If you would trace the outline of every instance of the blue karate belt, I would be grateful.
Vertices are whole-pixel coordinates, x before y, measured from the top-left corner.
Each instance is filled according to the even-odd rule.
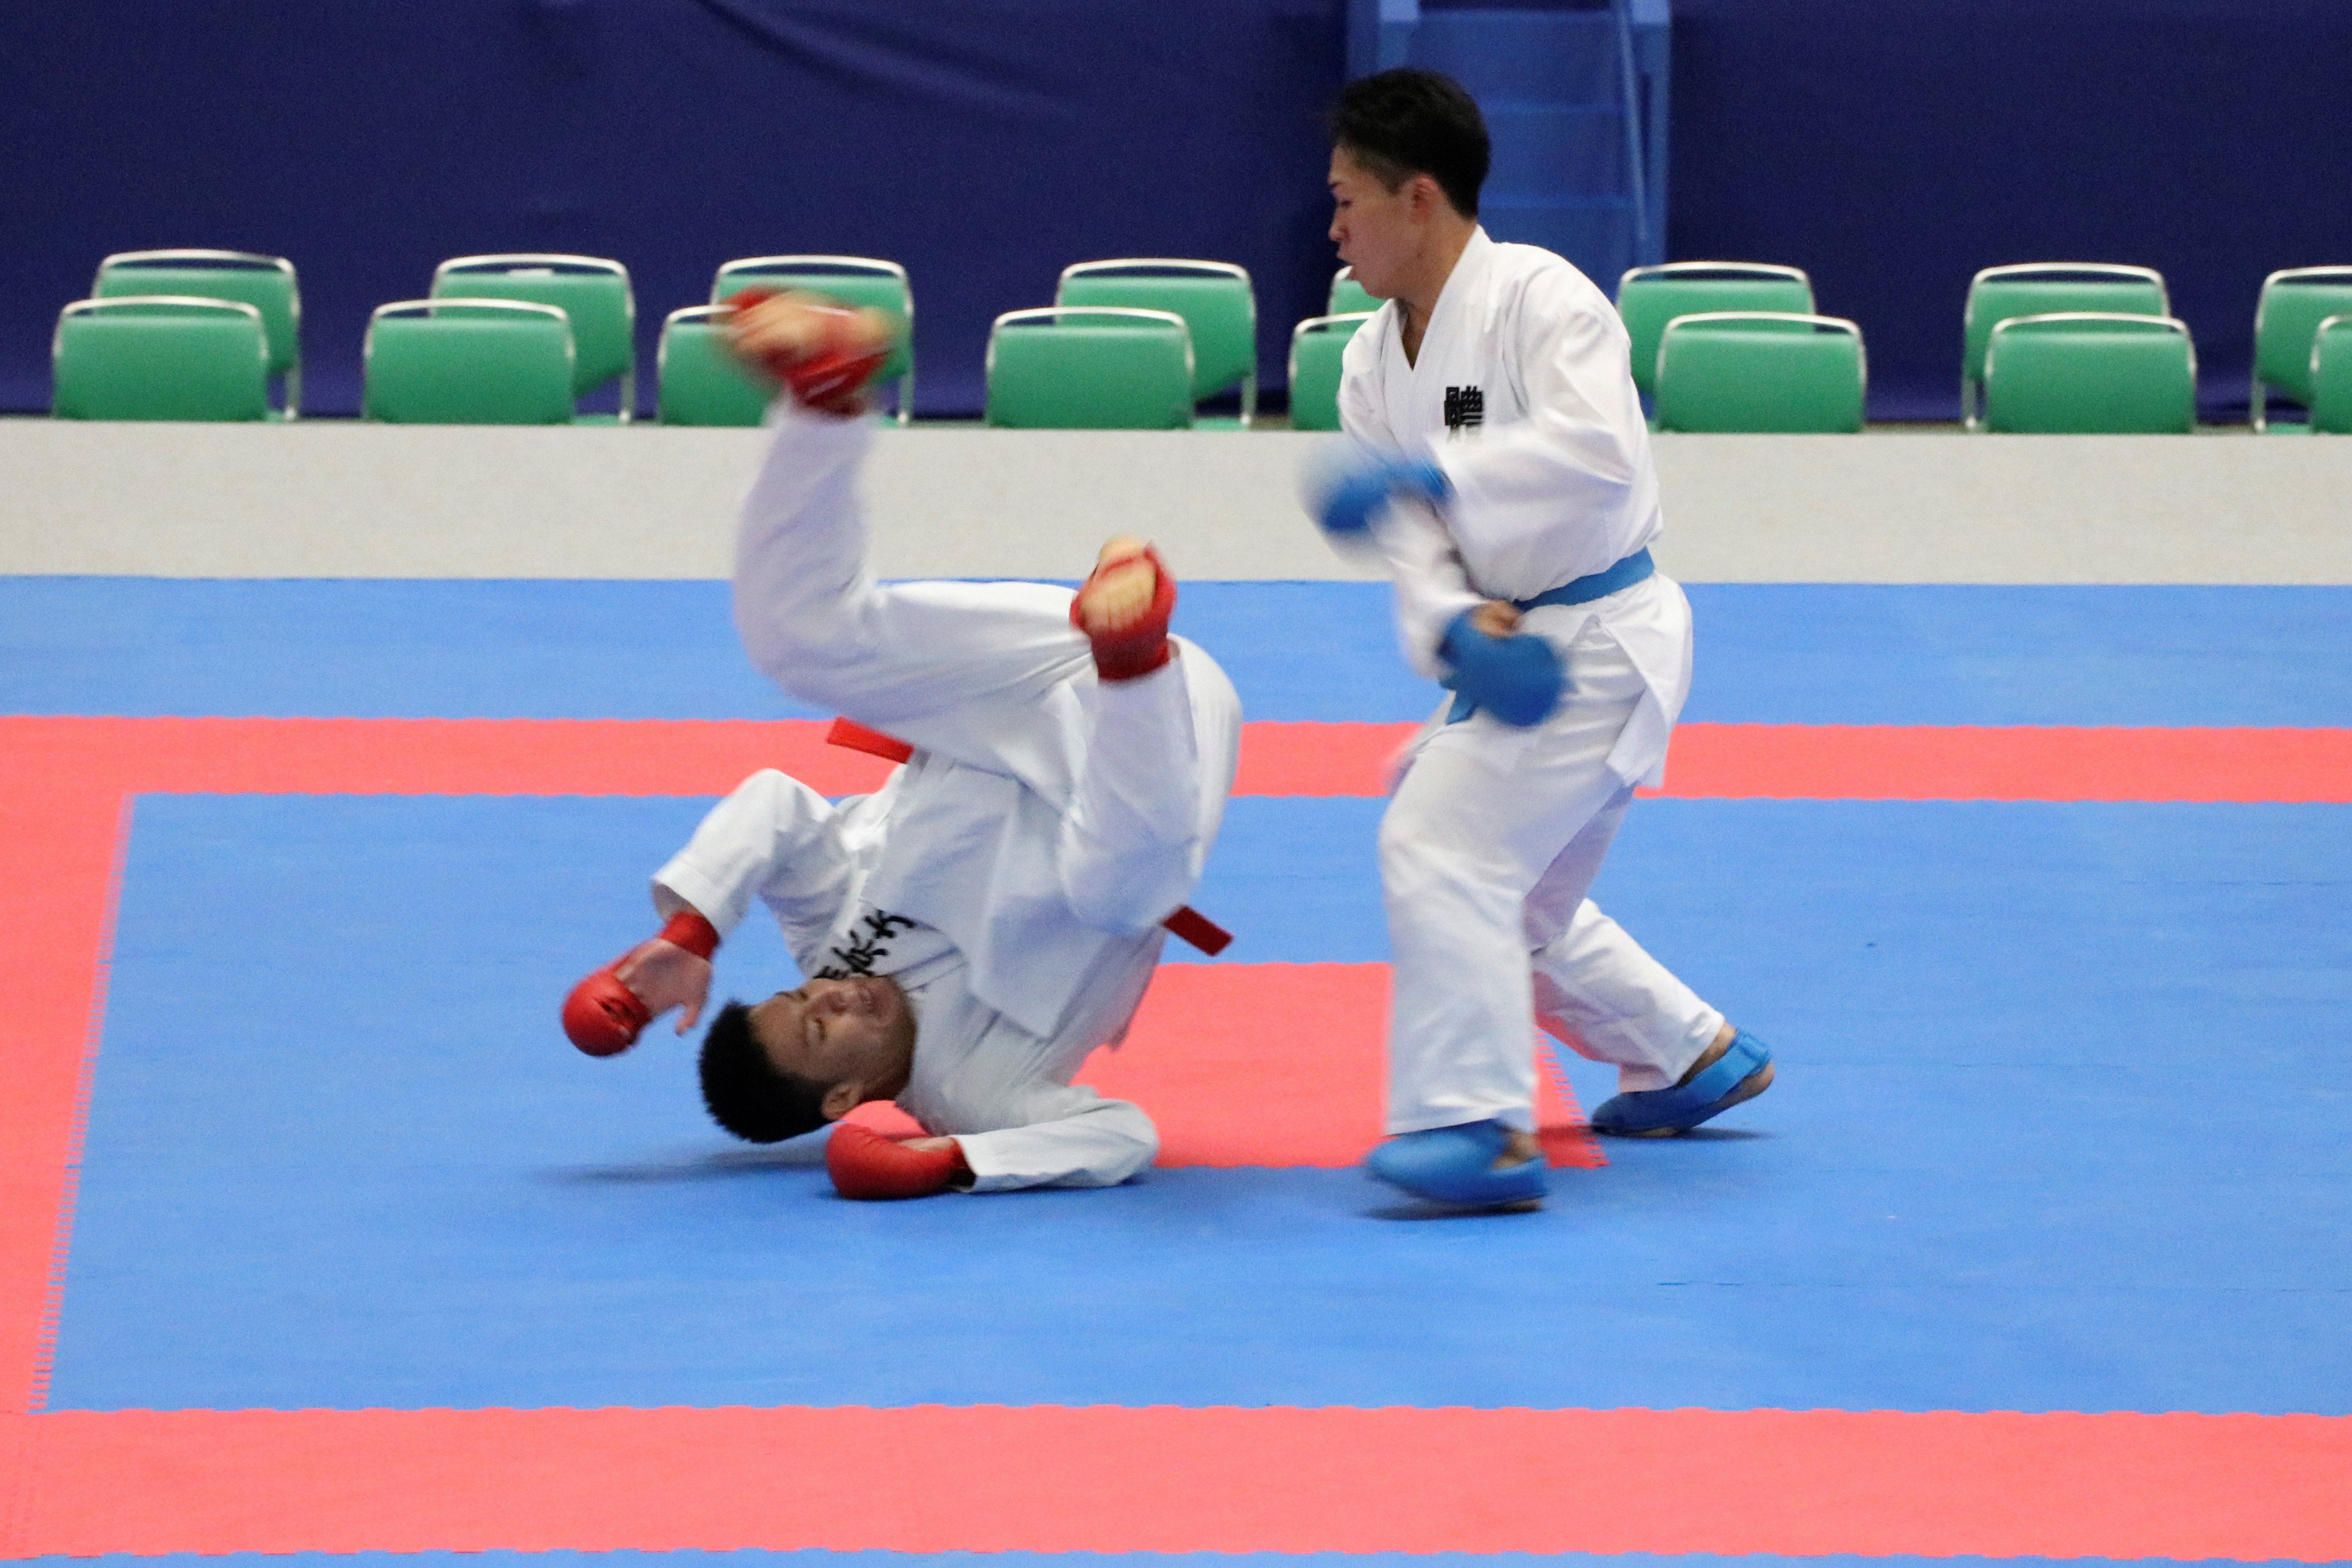
[[[1595,573],[1586,575],[1528,599],[1511,601],[1522,614],[1544,606],[1584,604],[1627,589],[1653,576],[1655,569],[1650,551],[1645,548]],[[1476,710],[1476,704],[1458,693],[1445,720],[1449,725],[1469,718]]]

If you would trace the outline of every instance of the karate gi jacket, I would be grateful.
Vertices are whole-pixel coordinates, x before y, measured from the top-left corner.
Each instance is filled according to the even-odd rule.
[[[1630,371],[1630,339],[1610,300],[1566,259],[1536,246],[1495,242],[1477,228],[1444,286],[1413,363],[1405,361],[1398,305],[1389,300],[1352,338],[1344,353],[1339,410],[1346,435],[1369,448],[1434,460],[1454,489],[1441,514],[1419,506],[1393,507],[1379,534],[1395,580],[1399,637],[1409,664],[1433,680],[1444,673],[1438,644],[1454,616],[1485,599],[1524,600],[1606,569],[1659,538],[1664,521],[1645,418]],[[1660,783],[1670,731],[1687,694],[1691,665],[1690,611],[1680,588],[1662,574],[1601,601],[1534,612],[1526,628],[1566,647],[1594,623],[1622,647],[1643,677],[1647,694],[1607,760],[1625,783]]]

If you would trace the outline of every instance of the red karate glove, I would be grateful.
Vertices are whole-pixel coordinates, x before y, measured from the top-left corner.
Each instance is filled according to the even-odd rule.
[[[584,1053],[600,1057],[618,1054],[632,1046],[652,1017],[652,1009],[617,977],[616,970],[631,956],[625,954],[584,978],[569,993],[561,1013],[566,1036]],[[707,961],[720,941],[715,929],[700,914],[688,910],[674,915],[655,940],[667,941]]]
[[[1100,562],[1072,601],[1070,617],[1072,624],[1088,635],[1099,678],[1107,683],[1133,679],[1160,669],[1174,656],[1166,636],[1176,601],[1176,583],[1154,548],[1147,544],[1140,549]],[[1156,575],[1153,595],[1148,609],[1124,627],[1098,633],[1088,626],[1086,613],[1089,588],[1105,573],[1139,559],[1149,560]]]
[[[806,324],[813,329],[806,340],[793,346],[753,350],[736,340],[737,352],[789,390],[797,402],[811,409],[842,417],[853,417],[864,412],[866,385],[888,358],[892,344],[886,335],[877,347],[869,318],[856,310],[803,297]],[[777,297],[775,291],[756,287],[740,290],[724,302],[740,314]]]
[[[859,1123],[836,1123],[827,1145],[826,1166],[838,1194],[851,1199],[888,1199],[926,1197],[947,1191],[972,1176],[959,1143],[950,1138],[943,1148],[919,1151]]]

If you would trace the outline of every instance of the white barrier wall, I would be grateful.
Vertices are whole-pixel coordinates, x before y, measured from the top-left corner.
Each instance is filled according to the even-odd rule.
[[[762,432],[677,429],[400,427],[326,421],[282,427],[100,423],[0,420],[0,572],[226,577],[718,578],[727,576],[732,514],[761,449]],[[1996,436],[1888,431],[1860,436],[1661,436],[1655,444],[1669,520],[1661,564],[1689,581],[2352,582],[2352,438]],[[885,576],[1080,576],[1108,533],[1137,531],[1160,538],[1179,571],[1203,578],[1262,579],[1354,577],[1306,524],[1295,497],[1298,465],[1322,438],[1291,434],[1009,432],[951,427],[880,430],[866,481],[877,570]]]

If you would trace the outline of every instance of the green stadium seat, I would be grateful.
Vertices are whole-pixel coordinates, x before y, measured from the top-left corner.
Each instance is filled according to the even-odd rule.
[[[1343,267],[1335,273],[1327,301],[1327,315],[1336,316],[1375,312],[1383,302],[1370,297],[1354,278],[1352,267]]]
[[[1320,316],[1300,321],[1294,330],[1288,361],[1288,380],[1291,427],[1307,431],[1335,431],[1341,428],[1337,401],[1344,350],[1357,329],[1371,318],[1370,311]]]
[[[1695,313],[1768,312],[1811,316],[1816,307],[1809,277],[1798,267],[1772,264],[1696,261],[1630,268],[1621,276],[1615,305],[1632,340],[1632,367],[1638,391],[1654,398],[1660,346],[1667,324],[1677,317]]]
[[[718,305],[742,288],[801,289],[826,295],[846,305],[880,309],[896,316],[899,324],[898,343],[877,378],[877,388],[896,384],[897,421],[903,425],[911,422],[914,404],[915,364],[913,344],[914,308],[908,273],[900,264],[886,260],[843,256],[795,255],[741,258],[722,264],[714,278],[710,302]]]
[[[1986,357],[1984,426],[1998,433],[2139,434],[2188,434],[2195,431],[2195,358],[2189,329],[2178,319],[2129,313],[2062,312],[2006,319],[1991,329]]]
[[[1670,320],[1662,336],[1658,359],[1657,423],[1660,430],[1685,432],[1850,434],[1864,430],[1866,362],[1860,328],[1850,320],[1809,314],[1740,311],[1694,313]]]
[[[2315,434],[2352,434],[2352,312],[2330,317],[2321,322],[2315,333],[2308,371],[2313,391],[2310,428]]]
[[[90,290],[93,298],[146,296],[194,297],[236,301],[254,306],[262,315],[269,350],[269,374],[283,378],[284,418],[299,418],[301,399],[300,301],[294,267],[283,257],[225,250],[169,249],[117,253],[101,261]]]
[[[1129,258],[1076,264],[1063,269],[1055,303],[1062,307],[1094,307],[1166,311],[1181,316],[1188,326],[1193,355],[1192,392],[1194,403],[1240,384],[1242,425],[1246,428],[1254,420],[1256,398],[1256,332],[1255,298],[1249,273],[1238,265],[1222,262],[1159,258]]]
[[[710,426],[754,426],[760,424],[775,389],[767,382],[743,366],[725,345],[723,324],[731,308],[722,305],[687,307],[671,313],[665,320],[657,353],[658,421],[664,424]]]
[[[993,426],[1017,428],[1187,429],[1192,424],[1194,369],[1189,329],[1183,318],[1174,312],[1129,308],[1054,307],[1009,312],[997,318],[992,329],[986,361],[986,423]]]
[[[2352,266],[2298,267],[2273,272],[2265,279],[2258,302],[2254,328],[2255,342],[2250,416],[2255,432],[2269,432],[2267,396],[2273,390],[2308,409],[2315,394],[2310,379],[2313,349],[2319,322],[2331,317],[2352,312]]]
[[[53,341],[53,416],[66,419],[233,422],[267,420],[269,357],[264,313],[251,303],[187,296],[129,296],[72,302],[60,314]]]
[[[555,306],[502,299],[442,297],[383,305],[373,313],[364,342],[363,418],[394,423],[488,424],[564,424],[573,423],[576,387],[575,351],[566,312]]]
[[[1965,307],[1961,400],[1964,423],[1974,430],[1982,419],[1987,360],[1992,332],[2004,320],[2032,315],[2095,313],[2170,318],[2168,297],[2161,274],[2143,267],[2084,263],[2034,263],[1989,267],[1974,275]]]
[[[429,295],[434,298],[503,299],[553,307],[565,312],[573,337],[575,400],[618,380],[618,421],[625,424],[633,418],[635,404],[635,307],[628,272],[617,260],[568,255],[530,253],[464,256],[443,262],[436,270]]]

